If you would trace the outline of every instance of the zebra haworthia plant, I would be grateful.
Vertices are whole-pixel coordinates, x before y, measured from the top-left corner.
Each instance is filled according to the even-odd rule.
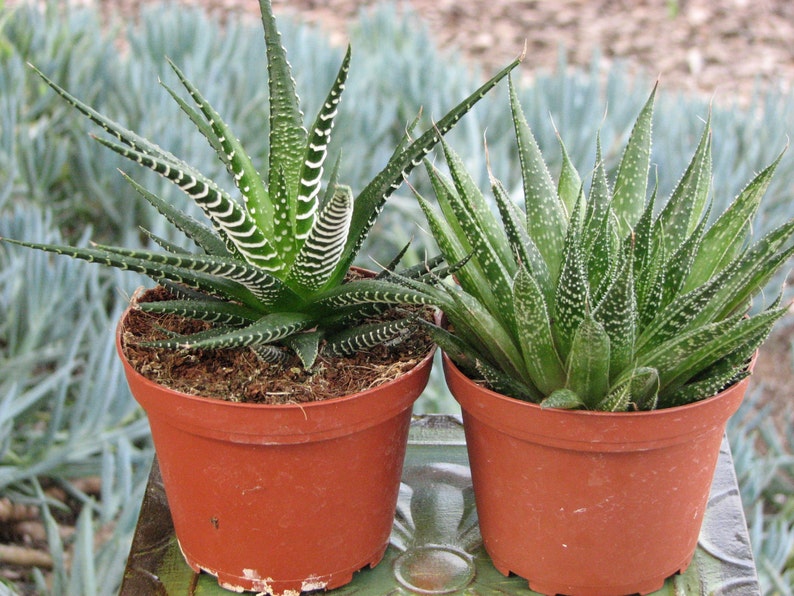
[[[37,71],[56,92],[111,136],[97,139],[101,144],[168,179],[192,198],[213,225],[201,223],[128,178],[134,189],[198,247],[198,252],[188,252],[149,232],[145,233],[164,251],[136,250],[106,246],[83,248],[11,241],[22,245],[145,274],[170,289],[176,299],[138,304],[145,311],[173,314],[214,323],[209,331],[149,343],[152,347],[216,349],[251,346],[264,359],[281,359],[285,348],[297,353],[306,368],[312,365],[320,349],[340,355],[387,340],[405,332],[411,319],[356,325],[375,311],[399,304],[426,304],[428,296],[395,282],[389,275],[347,283],[344,277],[387,198],[448,130],[481,98],[519,63],[518,58],[437,122],[436,126],[412,141],[407,134],[381,172],[355,198],[350,188],[333,182],[323,191],[323,170],[334,121],[351,60],[349,47],[327,98],[309,130],[305,128],[294,81],[269,0],[260,0],[266,47],[269,88],[269,153],[265,180],[224,121],[174,63],[170,64],[194,105],[165,85],[166,90],[209,142],[235,182],[241,201],[174,155],[92,109]]]
[[[778,300],[760,313],[749,316],[750,301],[793,254],[794,221],[789,221],[751,244],[751,223],[780,157],[751,181],[723,213],[710,225],[711,131],[708,122],[689,166],[666,203],[657,210],[656,190],[647,188],[651,150],[651,128],[655,89],[635,122],[612,185],[608,180],[598,141],[588,195],[561,142],[562,168],[555,184],[523,115],[511,80],[510,98],[523,180],[525,213],[496,178],[490,181],[499,219],[447,143],[443,144],[450,177],[427,165],[441,211],[418,196],[440,250],[449,263],[468,261],[456,272],[457,283],[428,289],[443,308],[451,327],[433,329],[436,340],[463,369],[507,395],[552,407],[614,411],[647,410],[680,405],[711,396],[748,374],[748,361],[785,311]]]

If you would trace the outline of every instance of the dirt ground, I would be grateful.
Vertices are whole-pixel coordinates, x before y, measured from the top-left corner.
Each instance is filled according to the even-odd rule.
[[[664,87],[704,93],[718,101],[739,95],[745,98],[757,84],[787,90],[794,81],[794,3],[790,0],[487,0],[402,0],[401,4],[415,10],[429,26],[441,47],[453,47],[490,68],[504,65],[521,52],[526,40],[528,52],[523,69],[554,69],[560,48],[564,47],[570,64],[588,65],[595,50],[602,52],[604,69],[617,59],[653,78],[661,74]],[[297,14],[300,18],[324,28],[342,43],[348,24],[362,7],[374,4],[363,0],[273,0],[276,12]],[[254,0],[175,0],[184,5],[202,5],[223,16],[229,11],[258,17],[258,2]],[[130,14],[142,4],[160,0],[76,0],[84,3],[97,2],[109,11]]]

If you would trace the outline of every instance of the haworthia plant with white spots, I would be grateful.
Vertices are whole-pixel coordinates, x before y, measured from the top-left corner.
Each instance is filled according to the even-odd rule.
[[[794,253],[794,220],[785,223],[755,242],[751,242],[752,220],[780,158],[756,176],[719,218],[711,224],[711,127],[708,119],[690,164],[668,201],[659,210],[655,188],[647,197],[651,147],[651,125],[656,88],[640,112],[620,161],[614,183],[609,182],[597,139],[596,161],[587,194],[563,146],[560,179],[554,183],[522,112],[512,84],[510,98],[523,182],[525,213],[497,179],[490,182],[502,226],[484,225],[489,206],[481,191],[474,191],[450,148],[445,148],[452,176],[445,180],[437,168],[427,165],[441,209],[418,197],[437,243],[448,263],[461,263],[454,282],[426,290],[444,310],[450,326],[433,330],[434,338],[460,366],[498,391],[548,407],[620,411],[645,410],[675,406],[709,397],[748,375],[748,361],[786,309],[779,300],[757,314],[749,314],[751,301]]]
[[[349,187],[336,183],[336,169],[325,189],[324,165],[329,153],[331,135],[350,67],[352,50],[347,49],[333,84],[310,127],[306,129],[294,78],[269,0],[260,0],[268,75],[269,149],[262,173],[223,118],[177,65],[168,60],[187,97],[164,85],[167,92],[213,148],[235,183],[231,192],[163,148],[91,108],[36,69],[37,73],[64,99],[107,133],[97,141],[124,157],[163,176],[187,194],[201,208],[209,223],[199,222],[123,174],[137,192],[197,246],[194,254],[147,231],[143,231],[163,252],[103,246],[82,248],[17,242],[26,246],[144,274],[165,286],[175,297],[171,300],[137,305],[140,309],[210,322],[213,328],[196,336],[170,337],[151,345],[171,349],[252,347],[259,356],[275,363],[294,353],[309,368],[323,350],[339,355],[396,338],[417,327],[413,318],[372,323],[370,317],[396,305],[433,304],[433,296],[418,286],[405,285],[413,278],[427,278],[428,271],[448,272],[442,262],[394,274],[397,260],[386,268],[392,275],[347,282],[347,274],[365,238],[388,197],[402,184],[404,178],[481,98],[520,63],[519,57],[413,141],[407,133],[381,172],[355,197]]]

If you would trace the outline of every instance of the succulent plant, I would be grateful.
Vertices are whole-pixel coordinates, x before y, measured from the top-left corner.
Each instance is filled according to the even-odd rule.
[[[793,253],[794,221],[788,221],[751,244],[752,220],[780,158],[758,174],[712,224],[710,219],[711,131],[707,122],[692,160],[666,203],[660,205],[654,188],[648,188],[655,89],[637,118],[612,183],[608,179],[599,141],[588,194],[561,141],[562,167],[555,184],[525,118],[511,80],[510,100],[523,180],[525,211],[511,198],[502,183],[491,177],[492,192],[499,213],[497,217],[453,150],[443,141],[450,178],[428,163],[428,170],[441,211],[417,194],[438,245],[448,263],[464,263],[456,273],[456,283],[427,289],[444,309],[450,329],[434,328],[435,339],[462,368],[504,394],[553,407],[615,411],[644,410],[681,405],[713,395],[748,374],[748,361],[785,311],[780,298],[758,314],[749,315],[750,302]]]
[[[241,201],[174,155],[92,109],[39,72],[35,71],[62,97],[110,135],[96,138],[102,145],[168,179],[188,195],[210,220],[211,226],[198,221],[123,174],[138,193],[200,249],[191,253],[148,231],[144,231],[163,251],[131,249],[99,245],[83,248],[8,240],[25,246],[145,274],[171,290],[174,300],[139,303],[138,309],[212,322],[210,330],[148,343],[150,347],[182,349],[216,349],[251,346],[265,360],[278,360],[295,351],[306,368],[311,366],[320,350],[340,355],[394,338],[413,323],[411,317],[379,323],[358,324],[378,310],[402,304],[425,304],[427,296],[389,279],[390,264],[378,278],[346,282],[345,278],[363,242],[388,197],[448,130],[481,98],[519,63],[518,58],[437,122],[436,126],[412,141],[408,132],[385,166],[355,198],[351,188],[337,183],[335,171],[324,191],[323,175],[333,124],[349,70],[351,54],[349,47],[333,84],[312,126],[307,131],[292,76],[269,0],[260,0],[266,47],[269,88],[269,153],[265,178],[260,175],[253,162],[225,122],[175,64],[168,61],[196,107],[164,84],[165,88],[214,149],[235,182]],[[406,271],[409,277],[423,274],[422,267]]]

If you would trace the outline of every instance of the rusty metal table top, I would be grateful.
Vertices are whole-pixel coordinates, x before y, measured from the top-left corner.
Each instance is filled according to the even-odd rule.
[[[353,582],[328,594],[367,596],[430,594],[457,594],[470,596],[491,594],[532,595],[525,580],[518,577],[503,577],[492,565],[481,544],[462,425],[456,417],[426,414],[413,420],[390,545],[382,562],[373,569],[364,569],[355,575]],[[694,595],[751,596],[760,593],[746,524],[729,447],[724,439],[697,551],[692,564],[684,574],[670,578],[655,595]],[[139,596],[147,594],[186,595],[190,594],[215,595],[230,594],[218,586],[212,576],[194,573],[181,558],[156,461],[150,476],[120,594],[124,596]]]

